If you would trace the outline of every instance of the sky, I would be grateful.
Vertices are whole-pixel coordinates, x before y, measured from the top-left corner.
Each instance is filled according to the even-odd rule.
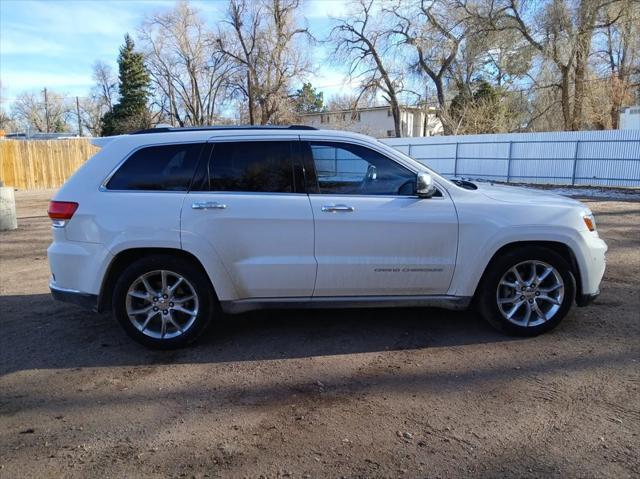
[[[45,87],[70,97],[87,95],[92,85],[92,65],[98,60],[108,63],[117,71],[117,59],[119,46],[123,43],[124,34],[128,32],[136,39],[136,33],[145,16],[170,9],[176,4],[173,0],[0,0],[0,75],[2,103],[7,107],[21,91],[41,91]],[[343,93],[351,88],[344,72],[328,62],[325,46],[316,45],[311,54],[316,72],[307,78],[312,84],[325,93],[325,99],[336,93]],[[331,27],[331,18],[346,14],[343,0],[302,0],[302,15],[313,35],[321,39],[326,37]],[[220,21],[228,4],[227,0],[194,1],[189,2],[201,11],[210,26]]]

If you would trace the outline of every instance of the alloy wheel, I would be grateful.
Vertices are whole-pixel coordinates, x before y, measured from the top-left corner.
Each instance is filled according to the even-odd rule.
[[[157,270],[143,274],[132,283],[127,292],[126,303],[126,311],[129,319],[135,328],[147,336],[156,339],[169,339],[177,337],[187,332],[195,322],[198,315],[199,300],[194,288],[186,278],[174,272],[166,270]]]
[[[560,308],[564,299],[564,281],[556,268],[542,261],[530,260],[519,263],[508,270],[502,277],[498,285],[496,296],[498,309],[505,319],[516,325],[524,327],[534,327],[542,324],[553,318]]]

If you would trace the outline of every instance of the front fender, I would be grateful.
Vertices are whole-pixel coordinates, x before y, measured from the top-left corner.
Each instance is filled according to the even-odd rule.
[[[456,296],[473,296],[486,269],[494,256],[500,249],[513,243],[526,242],[551,242],[560,243],[567,246],[575,256],[581,278],[585,275],[581,274],[587,269],[587,260],[584,254],[584,242],[582,236],[572,228],[550,225],[521,225],[510,227],[503,227],[484,239],[472,236],[466,235],[467,240],[461,240],[457,264],[448,294]]]

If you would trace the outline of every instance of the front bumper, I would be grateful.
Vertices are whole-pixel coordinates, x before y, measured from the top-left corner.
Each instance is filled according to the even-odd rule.
[[[97,311],[98,300],[98,296],[76,290],[58,287],[53,280],[50,280],[49,286],[52,296],[55,300],[72,303],[93,311]]]
[[[578,249],[574,251],[577,258],[581,282],[576,300],[578,305],[585,305],[592,301],[600,293],[600,286],[606,267],[606,253],[608,248],[605,242],[596,234],[590,232],[581,234],[583,240],[580,244]]]
[[[576,303],[578,307],[582,307],[587,306],[593,302],[599,296],[600,292],[600,291],[595,292],[597,293],[591,294],[580,294],[576,296]]]

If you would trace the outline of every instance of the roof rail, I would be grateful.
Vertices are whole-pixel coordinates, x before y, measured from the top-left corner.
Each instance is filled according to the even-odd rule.
[[[219,126],[209,126],[187,127],[168,127],[164,126],[148,129],[139,130],[129,133],[133,135],[138,134],[160,133],[177,132],[202,131],[235,130],[317,130],[317,128],[306,125],[292,125],[288,126],[266,125],[223,125]]]

